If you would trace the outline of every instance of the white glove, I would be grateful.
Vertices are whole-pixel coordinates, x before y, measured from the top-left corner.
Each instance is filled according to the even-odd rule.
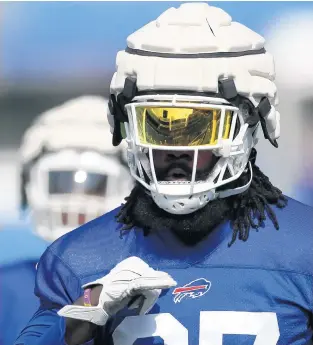
[[[103,287],[99,297],[99,302],[97,306],[93,307],[89,307],[73,305],[68,305],[62,308],[58,313],[61,316],[88,321],[101,326],[105,325],[108,319],[129,304],[135,296],[140,297],[131,303],[130,308],[139,308],[139,314],[144,314],[151,310],[159,296],[162,289],[167,289],[171,287],[176,286],[176,282],[165,272],[155,270],[148,266],[144,261],[137,257],[130,257],[121,262],[111,270],[109,274],[97,280],[83,285],[83,289],[93,285],[102,285]]]

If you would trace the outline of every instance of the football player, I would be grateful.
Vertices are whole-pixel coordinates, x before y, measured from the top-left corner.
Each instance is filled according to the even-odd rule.
[[[51,242],[80,225],[116,207],[123,200],[125,191],[130,190],[130,177],[119,148],[114,148],[105,133],[110,133],[106,116],[107,100],[97,96],[84,96],[67,102],[39,116],[24,135],[20,150],[22,165],[22,208],[27,209],[30,219],[24,227],[21,223],[18,227],[8,226],[0,230],[0,345],[12,345],[19,333],[39,306],[38,300],[33,293],[35,282],[36,265],[40,257]]]
[[[240,24],[232,21],[230,16],[221,9],[202,3],[186,3],[177,8],[171,8],[155,20],[128,37],[126,49],[117,55],[117,70],[111,82],[111,99],[108,116],[112,129],[114,146],[126,138],[128,161],[131,173],[137,183],[124,205],[85,225],[58,240],[48,248],[39,262],[35,292],[40,299],[40,307],[17,340],[16,345],[106,344],[127,345],[140,344],[195,345],[213,344],[312,345],[313,273],[312,209],[284,196],[256,165],[257,130],[276,148],[280,131],[280,116],[276,109],[277,99],[272,56],[264,49],[264,38]]]

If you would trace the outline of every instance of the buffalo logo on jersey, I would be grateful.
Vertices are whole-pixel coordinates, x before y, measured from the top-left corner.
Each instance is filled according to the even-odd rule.
[[[203,278],[199,278],[181,287],[179,287],[175,288],[173,292],[174,298],[174,302],[177,303],[181,302],[184,298],[190,298],[194,299],[200,297],[201,297],[209,291],[211,286],[211,282]]]

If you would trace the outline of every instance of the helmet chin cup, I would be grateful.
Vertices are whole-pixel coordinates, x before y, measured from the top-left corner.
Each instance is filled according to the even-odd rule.
[[[159,207],[169,213],[174,214],[181,215],[190,214],[202,208],[207,205],[210,201],[215,199],[215,193],[214,189],[209,191],[205,192],[189,196],[191,197],[179,196],[171,196],[163,194],[159,194],[152,191],[151,194],[152,198],[157,205]]]
[[[177,196],[171,195],[161,194],[151,191],[152,198],[157,205],[159,207],[169,213],[174,214],[181,215],[190,214],[202,208],[207,205],[211,201],[220,198],[227,198],[227,197],[243,193],[249,188],[252,181],[253,175],[251,162],[249,161],[247,167],[243,172],[249,172],[250,178],[248,182],[244,185],[237,187],[233,189],[227,189],[217,193],[215,189],[212,189],[204,192],[192,195],[188,197],[182,196]]]

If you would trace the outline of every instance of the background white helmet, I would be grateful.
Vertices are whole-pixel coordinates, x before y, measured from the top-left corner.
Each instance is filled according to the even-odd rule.
[[[132,186],[131,179],[120,149],[113,147],[106,117],[107,100],[97,96],[83,96],[65,103],[42,114],[36,120],[26,132],[23,138],[20,150],[22,163],[22,203],[24,207],[29,207],[33,217],[36,232],[46,240],[51,241],[119,205],[129,193]]]
[[[265,136],[275,147],[280,133],[279,114],[275,108],[277,101],[273,57],[264,50],[264,38],[242,25],[232,21],[231,17],[222,10],[204,3],[186,3],[177,8],[171,8],[157,18],[128,37],[126,50],[118,53],[116,61],[117,69],[111,82],[111,98],[108,115],[114,144],[118,145],[124,137],[128,145],[128,162],[132,176],[147,189],[158,206],[168,212],[176,214],[188,214],[204,206],[211,200],[241,193],[249,187],[252,177],[250,170],[250,181],[245,185],[221,191],[221,187],[237,179],[247,168],[251,149],[255,146],[257,129],[260,123]],[[160,150],[190,150],[194,152],[193,172],[190,181],[162,181],[157,179],[153,159],[153,151]],[[197,159],[199,150],[211,150],[218,159],[215,165],[208,175],[201,180],[196,180]],[[181,138],[169,143],[161,139],[164,128],[173,135],[175,128],[175,121],[185,128],[180,133]],[[192,120],[208,123],[206,128],[201,127],[203,138],[190,135]]]

